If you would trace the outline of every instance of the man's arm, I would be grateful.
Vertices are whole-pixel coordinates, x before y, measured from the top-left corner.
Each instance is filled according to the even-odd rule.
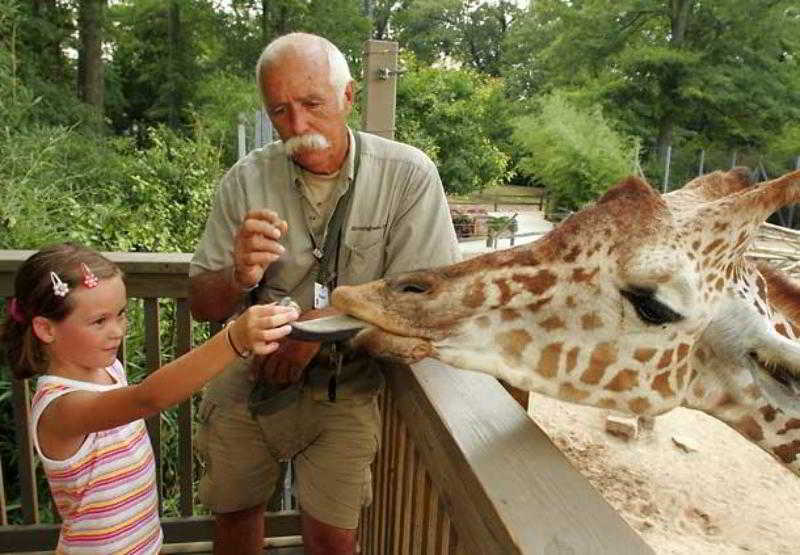
[[[189,303],[193,317],[197,320],[223,321],[233,314],[243,302],[246,294],[258,285],[267,267],[281,256],[285,249],[279,242],[281,236],[287,232],[288,224],[271,210],[254,210],[247,214],[234,239],[233,264],[220,270],[202,272],[194,275],[190,279]]]
[[[246,292],[236,285],[230,277],[233,273],[231,267],[222,270],[205,272],[192,276],[189,283],[189,294],[190,308],[193,318],[197,321],[211,321],[222,322],[228,318],[243,304]]]

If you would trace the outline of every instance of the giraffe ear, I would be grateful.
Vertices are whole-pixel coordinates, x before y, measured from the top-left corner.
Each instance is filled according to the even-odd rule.
[[[800,416],[800,346],[796,343],[785,338],[771,330],[768,336],[762,339],[759,345],[748,353],[751,361],[750,370],[756,381],[760,385],[765,396],[778,408],[788,414]]]

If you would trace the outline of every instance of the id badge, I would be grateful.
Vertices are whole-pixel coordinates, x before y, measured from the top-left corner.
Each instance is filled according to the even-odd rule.
[[[329,292],[328,287],[317,282],[314,282],[314,309],[320,309],[325,308],[329,306]]]

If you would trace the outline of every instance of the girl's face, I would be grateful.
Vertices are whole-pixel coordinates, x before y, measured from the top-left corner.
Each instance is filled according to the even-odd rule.
[[[120,276],[100,280],[96,287],[90,289],[80,284],[68,292],[74,308],[67,318],[60,322],[51,322],[51,333],[46,342],[52,371],[60,375],[78,377],[85,375],[87,371],[93,371],[111,365],[117,356],[118,349],[125,335],[127,326],[126,308],[127,304],[126,289]]]

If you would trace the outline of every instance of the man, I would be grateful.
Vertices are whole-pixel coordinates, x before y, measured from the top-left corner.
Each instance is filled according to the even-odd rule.
[[[255,72],[266,111],[281,140],[250,153],[234,165],[223,178],[191,266],[190,302],[194,318],[223,322],[255,295],[259,302],[272,302],[289,295],[305,311],[300,319],[323,315],[326,295],[335,284],[361,283],[404,271],[451,263],[460,257],[440,179],[433,163],[420,150],[368,134],[353,134],[345,124],[353,106],[353,83],[344,55],[326,38],[296,32],[276,39],[264,49]],[[265,504],[277,484],[280,460],[293,459],[306,553],[353,554],[360,509],[371,501],[371,467],[380,439],[379,414],[376,399],[384,380],[375,362],[350,352],[338,372],[334,370],[336,355],[316,345],[286,339],[279,351],[256,364],[241,360],[208,386],[199,415],[198,446],[207,461],[200,487],[201,500],[215,513],[215,553],[261,553]],[[341,198],[342,213],[334,215]]]

